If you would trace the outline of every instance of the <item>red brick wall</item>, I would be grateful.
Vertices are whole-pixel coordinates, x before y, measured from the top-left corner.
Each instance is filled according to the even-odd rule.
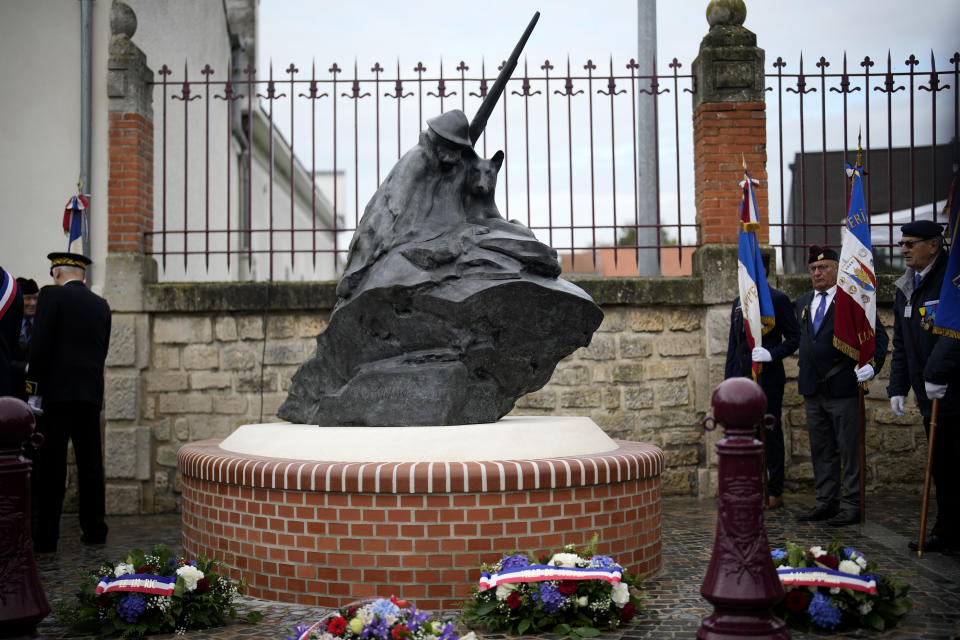
[[[147,246],[144,233],[153,229],[153,123],[138,113],[109,113],[108,252],[144,252]]]
[[[741,191],[738,185],[743,176],[743,159],[752,177],[760,181],[759,187],[755,188],[757,208],[761,226],[758,236],[761,243],[769,242],[768,213],[768,185],[766,167],[766,119],[764,102],[717,102],[700,104],[694,114],[695,201],[698,218],[699,244],[736,244],[738,240],[738,215],[741,199]]]
[[[549,552],[570,543],[582,545],[598,532],[601,552],[613,556],[630,570],[650,575],[660,570],[660,476],[663,452],[643,443],[621,442],[621,450],[612,454],[548,460],[471,463],[319,463],[238,456],[221,451],[214,440],[183,446],[178,459],[183,481],[183,542],[186,553],[222,559],[231,569],[231,578],[247,580],[249,596],[316,606],[339,606],[363,597],[394,595],[415,600],[418,606],[434,610],[456,608],[479,578],[480,562],[492,562],[511,551]]]

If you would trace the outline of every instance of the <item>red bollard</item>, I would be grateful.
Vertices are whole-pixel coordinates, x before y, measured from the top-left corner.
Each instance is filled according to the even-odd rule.
[[[34,433],[34,416],[26,403],[14,397],[0,397],[0,573],[4,574],[0,587],[0,636],[12,636],[31,635],[36,625],[51,611],[38,575],[34,559],[30,527],[30,462],[21,455],[23,443],[31,439],[38,447],[43,436]]]
[[[703,619],[697,634],[697,639],[714,640],[745,637],[787,639],[790,635],[784,622],[771,613],[771,607],[785,596],[772,560],[763,520],[762,443],[755,438],[755,426],[765,421],[766,399],[760,386],[748,378],[731,378],[718,385],[712,396],[713,418],[704,418],[704,428],[712,430],[717,422],[724,427],[724,438],[717,443],[718,463],[718,510],[716,536],[710,564],[701,588],[701,595],[714,606],[714,612]]]

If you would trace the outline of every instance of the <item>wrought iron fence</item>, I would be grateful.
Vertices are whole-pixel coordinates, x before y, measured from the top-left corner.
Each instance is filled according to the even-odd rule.
[[[455,107],[471,115],[485,95],[498,70],[461,61],[452,71],[418,65],[387,70],[379,62],[346,70],[337,63],[303,70],[294,65],[260,74],[249,66],[222,80],[209,64],[195,73],[185,66],[180,77],[164,65],[154,86],[157,143],[155,229],[149,234],[165,280],[338,278],[363,207],[397,159],[415,143],[428,118]],[[496,200],[506,218],[518,219],[559,252],[565,269],[634,275],[645,251],[668,274],[689,273],[689,256],[698,241],[693,196],[692,111],[688,94],[696,91],[694,79],[675,58],[661,71],[656,62],[576,63],[523,65],[512,78],[476,149],[486,158],[499,148],[506,153]],[[934,54],[926,71],[912,54],[899,69],[888,56],[884,72],[867,56],[852,73],[844,57],[840,72],[827,72],[832,63],[822,58],[808,71],[801,56],[795,73],[782,57],[768,64],[767,141],[770,237],[788,270],[796,270],[808,242],[838,243],[847,190],[842,162],[855,159],[855,126],[863,127],[868,206],[884,235],[874,238],[878,253],[893,261],[894,229],[905,220],[926,215],[943,196],[957,151],[959,54],[953,53],[950,72],[937,72]],[[910,196],[905,208],[900,185],[906,172]],[[809,143],[810,129],[817,127],[819,145]],[[920,106],[917,96],[927,97],[929,107]],[[741,177],[731,174],[731,190]]]

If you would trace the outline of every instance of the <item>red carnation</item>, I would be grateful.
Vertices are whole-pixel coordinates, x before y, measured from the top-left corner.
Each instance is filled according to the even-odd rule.
[[[567,580],[558,582],[558,590],[561,594],[566,595],[570,595],[574,594],[577,590],[578,586],[578,582],[571,580]]]
[[[624,622],[628,622],[633,619],[636,613],[635,605],[631,602],[629,602],[621,609],[621,618]]]
[[[359,607],[357,606],[352,606],[347,609],[347,613],[348,617],[352,618],[355,616],[356,612]]]
[[[811,595],[805,591],[797,590],[791,590],[786,595],[785,603],[788,610],[793,613],[800,613],[806,611],[811,599]]]
[[[338,616],[330,621],[327,626],[327,630],[331,635],[340,636],[344,631],[347,625],[347,621],[343,616]]]
[[[512,592],[506,597],[506,602],[507,606],[511,609],[516,609],[521,606],[522,602],[521,598],[516,592]]]
[[[408,627],[404,625],[398,625],[391,630],[391,635],[394,640],[403,640],[411,635]]]
[[[155,571],[154,567],[150,565],[143,565],[137,569],[137,573],[142,574],[153,574]]]
[[[816,562],[821,564],[825,566],[830,569],[834,570],[838,568],[839,563],[836,557],[826,554],[817,557]]]
[[[210,585],[209,581],[205,578],[201,578],[197,581],[196,592],[197,594],[201,594],[205,593],[210,590]]]

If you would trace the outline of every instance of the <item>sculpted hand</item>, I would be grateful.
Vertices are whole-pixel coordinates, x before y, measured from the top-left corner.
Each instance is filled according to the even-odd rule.
[[[931,399],[940,399],[945,396],[947,389],[947,385],[945,384],[941,385],[925,381],[925,389],[927,397]]]
[[[855,369],[856,375],[858,382],[864,382],[869,380],[874,377],[875,373],[873,366],[869,363],[858,369]]]
[[[905,396],[894,396],[890,398],[890,403],[891,409],[897,416],[902,417],[905,415]]]
[[[752,361],[757,362],[768,362],[772,361],[772,357],[769,351],[762,347],[755,347],[752,351]]]

